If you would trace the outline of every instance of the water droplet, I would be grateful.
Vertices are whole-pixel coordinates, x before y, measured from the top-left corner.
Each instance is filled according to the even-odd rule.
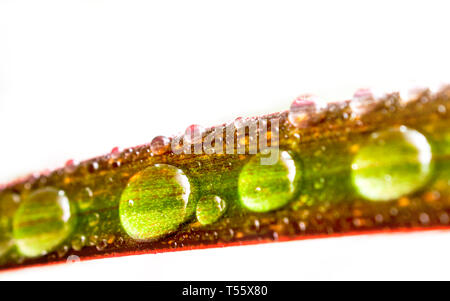
[[[59,247],[58,247],[57,251],[56,251],[58,255],[59,258],[64,257],[67,253],[69,251],[69,247],[67,245],[63,245]],[[43,255],[47,254],[47,251],[45,250],[44,249],[41,253],[41,255]]]
[[[91,227],[93,227],[98,224],[100,217],[101,216],[97,213],[94,213],[88,216],[88,225]]]
[[[272,239],[276,241],[277,240],[279,239],[279,236],[277,232],[275,231],[273,231],[272,234]]]
[[[169,151],[171,142],[170,138],[163,136],[156,136],[151,142],[151,143],[150,147],[153,154],[157,155],[161,155]]]
[[[297,178],[300,174],[296,167],[295,162],[288,152],[282,151],[279,155],[278,161],[272,165],[262,165],[260,161],[260,155],[254,156],[243,168],[239,176],[238,185],[238,190],[241,202],[248,210],[259,212],[265,212],[277,209],[285,205],[292,199],[294,195]]]
[[[88,244],[91,246],[95,246],[98,242],[98,235],[91,235],[89,238],[89,240]]]
[[[393,216],[397,216],[399,212],[399,210],[395,207],[391,207],[389,211],[390,215]]]
[[[222,216],[226,209],[226,205],[225,201],[218,196],[212,195],[207,195],[200,198],[197,204],[196,215],[199,222],[204,225],[211,224],[218,220]]]
[[[306,230],[306,226],[305,222],[299,222],[298,224],[298,228],[299,228],[301,232],[305,232]]]
[[[420,133],[414,130],[405,128],[401,130],[398,128],[394,128],[372,135],[366,145],[361,148],[357,153],[352,164],[352,177],[354,185],[361,196],[374,201],[384,201],[396,199],[407,194],[413,193],[423,186],[428,181],[431,171],[431,149],[430,145],[424,136]]]
[[[87,209],[92,205],[93,201],[93,194],[92,190],[88,187],[84,187],[86,188],[80,190],[80,193],[78,197],[78,204],[80,209],[83,210]]]
[[[446,212],[442,213],[439,217],[439,220],[441,224],[448,224],[450,222],[450,218],[448,214]]]
[[[75,171],[79,164],[79,162],[75,160],[71,159],[67,161],[66,161],[64,169],[67,173],[73,173]]]
[[[20,198],[18,194],[8,192],[0,196],[0,257],[8,251],[10,250],[14,243],[12,230],[13,231],[12,225],[14,213],[15,213],[17,208],[20,201]]]
[[[98,170],[99,166],[98,162],[94,162],[96,161],[93,162],[88,165],[88,171],[91,173],[96,172],[94,171]]]
[[[425,96],[428,91],[429,93],[429,89],[425,87],[415,86],[417,87],[412,87],[404,88],[400,89],[399,94],[400,95],[402,104],[406,104],[410,102],[415,100],[419,100]]]
[[[313,114],[319,109],[318,106],[320,105],[321,101],[314,97],[309,95],[305,95],[299,97],[295,99],[291,105],[289,112],[288,117],[289,122],[294,126],[300,128],[304,128],[310,125],[314,118]]]
[[[323,178],[319,178],[318,180],[314,182],[314,188],[317,190],[322,189],[324,187],[325,179]]]
[[[86,237],[83,235],[77,235],[72,239],[71,244],[72,247],[75,251],[79,251],[85,246],[86,242]]]
[[[447,110],[445,106],[443,105],[439,105],[438,108],[438,112],[442,114],[445,114]]]
[[[129,236],[135,239],[142,240],[153,239],[174,231],[178,228],[178,226],[194,213],[195,209],[195,204],[192,200],[191,187],[189,180],[182,170],[170,165],[162,164],[157,164],[147,168],[136,174],[130,179],[126,188],[122,193],[119,209],[120,218],[122,226]],[[127,202],[133,199],[134,205],[130,207]]]
[[[117,160],[117,161],[110,162],[112,168],[117,168],[121,166],[121,161]]]
[[[377,214],[375,217],[375,219],[376,223],[380,224],[382,223],[384,219],[382,214]]]
[[[119,158],[121,151],[119,148],[120,147],[115,147],[111,150],[110,155],[110,156],[112,159],[116,159]]]
[[[238,129],[244,126],[245,120],[243,117],[238,117],[234,120],[233,124],[236,129]]]
[[[113,244],[116,238],[114,234],[110,234],[107,238],[107,243],[109,244]]]
[[[201,141],[203,135],[205,131],[205,129],[200,125],[193,124],[188,127],[187,128],[185,132],[184,138],[187,143],[191,143]]]
[[[99,251],[103,251],[107,246],[108,244],[106,239],[101,239],[96,245],[96,249]]]
[[[80,257],[76,255],[69,255],[67,258],[66,262],[69,263],[73,263],[80,262]]]
[[[59,191],[55,188],[47,187],[35,191],[26,199],[21,203],[13,219],[13,233],[17,247],[20,253],[28,257],[32,257],[39,256],[45,252],[49,252],[53,250],[66,239],[73,229],[76,222],[75,208],[71,203],[63,191]]]
[[[354,116],[358,116],[362,115],[367,112],[370,108],[371,104],[374,103],[376,97],[371,89],[363,88],[365,89],[360,89],[355,92],[352,99],[349,104],[350,107]]]
[[[423,224],[428,224],[430,221],[429,215],[426,213],[421,213],[419,216],[419,221]]]

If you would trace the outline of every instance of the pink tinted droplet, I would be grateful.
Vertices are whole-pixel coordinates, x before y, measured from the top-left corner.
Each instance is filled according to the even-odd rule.
[[[115,159],[119,157],[120,153],[120,151],[119,147],[115,147],[111,150],[110,155],[111,157]]]
[[[206,130],[200,125],[192,124],[194,125],[191,125],[186,129],[184,138],[187,143],[190,143],[198,141],[202,139],[202,136]]]
[[[65,166],[70,166],[74,165],[74,160],[72,159],[70,159],[65,162]]]
[[[66,160],[64,170],[69,173],[74,172],[77,167],[79,163],[79,162],[73,159]]]
[[[163,136],[156,136],[151,142],[150,147],[153,154],[157,155],[161,155],[169,151],[170,145],[170,138]]]
[[[370,109],[371,105],[375,100],[374,92],[371,89],[365,88],[356,91],[353,96],[351,101],[350,101],[349,105],[352,111],[352,115],[357,116],[358,116],[362,115]]]
[[[296,127],[301,128],[308,127],[313,119],[313,115],[317,110],[317,98],[310,95],[303,95],[296,98],[291,105],[289,112],[288,117],[289,122]]]
[[[243,126],[244,124],[244,118],[242,117],[238,117],[234,120],[233,124],[236,129],[237,129]]]

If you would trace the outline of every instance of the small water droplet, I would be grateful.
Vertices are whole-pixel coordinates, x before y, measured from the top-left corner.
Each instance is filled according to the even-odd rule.
[[[375,217],[375,219],[376,223],[380,224],[382,223],[384,219],[382,214],[377,214]]]
[[[422,97],[423,98],[427,98],[425,97],[424,97],[428,90],[428,88],[424,87],[417,86],[415,87],[403,88],[398,92],[400,96],[402,104],[404,105],[412,101],[419,100],[423,101]]]
[[[317,190],[322,189],[324,187],[325,179],[323,178],[319,178],[318,180],[314,182],[314,188]]]
[[[355,117],[360,116],[366,113],[371,108],[371,104],[375,101],[376,97],[371,89],[364,88],[358,90],[354,93],[353,97],[349,104],[350,107],[352,111],[352,115]]]
[[[82,188],[78,197],[78,201],[79,207],[81,210],[85,210],[89,208],[92,205],[93,201],[93,194],[92,190],[88,187],[85,187],[83,190]]]
[[[374,201],[386,201],[396,199],[416,191],[426,184],[431,174],[431,147],[426,138],[419,132],[403,126],[398,128],[393,128],[372,134],[366,144],[359,149],[352,163],[352,180],[355,187],[359,194],[365,198]]]
[[[226,205],[225,201],[218,196],[212,195],[207,195],[200,198],[197,204],[196,213],[197,220],[204,225],[211,224],[218,220],[224,213],[226,209]]]
[[[419,216],[419,221],[423,224],[428,224],[430,221],[429,215],[426,213],[421,213]]]
[[[291,105],[289,112],[288,117],[289,122],[294,126],[298,128],[304,128],[310,125],[314,118],[313,114],[318,110],[319,103],[320,101],[316,98],[310,95],[304,95],[295,99]]]
[[[112,159],[116,159],[119,158],[121,151],[119,148],[120,147],[115,147],[111,150],[110,155],[110,156]]]
[[[84,246],[86,242],[86,237],[83,235],[77,235],[72,239],[71,244],[72,248],[76,251],[80,251]]]
[[[88,171],[91,173],[96,172],[94,171],[98,170],[99,166],[98,162],[95,161],[91,163],[88,166]]]
[[[236,129],[238,129],[244,126],[245,120],[243,117],[238,117],[234,120],[233,124]]]
[[[389,212],[391,216],[397,216],[399,211],[396,207],[391,207],[393,208],[390,208]]]
[[[260,229],[260,223],[258,219],[255,219],[254,222],[254,226],[256,231],[259,231]]]
[[[76,255],[69,255],[67,258],[66,262],[69,263],[73,263],[80,262],[80,257]]]
[[[98,235],[92,235],[90,236],[89,237],[89,242],[88,242],[90,246],[95,246],[97,244],[98,240]]]
[[[93,227],[98,224],[100,217],[100,215],[99,214],[95,212],[96,213],[94,213],[90,215],[89,214],[88,221],[88,225],[91,227]]]
[[[75,171],[79,164],[79,162],[73,159],[69,159],[71,160],[66,161],[64,169],[67,173],[73,173]]]
[[[106,239],[101,239],[96,245],[96,249],[99,251],[103,251],[107,246],[108,244]]]
[[[58,257],[61,258],[65,256],[69,250],[69,247],[66,245],[62,245],[64,246],[59,247],[57,250]],[[43,251],[44,252],[40,254],[43,255],[47,252]]]
[[[157,155],[161,155],[168,152],[170,148],[171,140],[170,138],[163,136],[156,136],[151,142],[150,147],[153,154]]]
[[[273,231],[272,234],[272,239],[276,241],[277,240],[279,239],[279,236],[277,232],[275,231]]]
[[[353,225],[356,227],[361,227],[362,225],[362,219],[358,218],[354,218],[353,221]]]
[[[440,214],[439,219],[441,224],[448,224],[450,220],[450,219],[448,214],[444,212],[445,213]]]
[[[109,244],[113,244],[116,238],[114,234],[110,234],[107,238],[107,243]]]
[[[117,168],[121,166],[121,161],[114,161],[111,163],[111,167],[113,168]]]

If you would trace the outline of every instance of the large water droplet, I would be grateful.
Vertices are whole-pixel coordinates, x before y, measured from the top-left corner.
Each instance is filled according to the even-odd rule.
[[[14,243],[12,230],[13,230],[12,226],[13,216],[18,206],[20,199],[18,194],[12,193],[4,193],[0,198],[0,257],[4,254],[12,247]]]
[[[299,170],[290,154],[283,150],[279,155],[278,161],[272,165],[261,165],[261,155],[254,156],[243,168],[239,176],[238,185],[238,189],[241,201],[244,207],[257,212],[265,212],[277,209],[285,205],[293,198],[295,191],[297,179],[300,175]]]
[[[213,223],[219,219],[222,216],[226,209],[226,205],[225,201],[218,196],[212,195],[207,195],[200,198],[197,205],[196,214],[197,219],[201,224],[205,225]]]
[[[66,239],[73,229],[76,222],[76,218],[74,214],[75,207],[71,204],[64,192],[50,187],[46,187],[35,191],[26,199],[21,203],[13,219],[13,233],[19,252],[24,255],[30,257],[39,256],[48,252],[52,251]]]
[[[157,155],[161,155],[169,151],[171,141],[170,138],[163,136],[156,136],[151,142],[151,143],[150,147],[153,154]]]
[[[395,199],[407,194],[413,193],[424,185],[430,177],[431,169],[431,148],[426,138],[420,133],[414,130],[402,126],[379,132],[373,133],[366,145],[361,148],[356,155],[353,161],[352,168],[352,179],[355,187],[361,196],[370,200],[377,201],[385,201]]]
[[[173,166],[164,164],[159,164],[151,166],[136,174],[131,178],[121,196],[119,211],[121,223],[124,229],[132,238],[140,240],[146,240],[156,238],[176,230],[178,226],[194,213],[195,205],[192,200],[191,187],[188,177],[179,169]],[[129,206],[129,200],[133,200],[133,205]]]

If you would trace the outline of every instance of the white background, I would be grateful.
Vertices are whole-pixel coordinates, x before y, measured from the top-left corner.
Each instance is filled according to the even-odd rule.
[[[0,1],[0,181],[5,182],[27,173],[60,166],[69,158],[84,159],[108,152],[115,146],[127,147],[149,142],[157,134],[171,135],[183,131],[188,124],[197,123],[209,126],[231,120],[239,116],[250,116],[287,109],[295,96],[302,93],[316,93],[330,100],[349,99],[356,88],[372,86],[388,90],[417,85],[434,85],[450,81],[449,5],[444,1],[231,1],[130,1],[68,0],[50,1]],[[0,273],[0,279],[161,279],[196,280],[345,279],[449,279],[449,261],[450,233],[430,232],[417,234],[362,236],[125,257],[11,272]]]

